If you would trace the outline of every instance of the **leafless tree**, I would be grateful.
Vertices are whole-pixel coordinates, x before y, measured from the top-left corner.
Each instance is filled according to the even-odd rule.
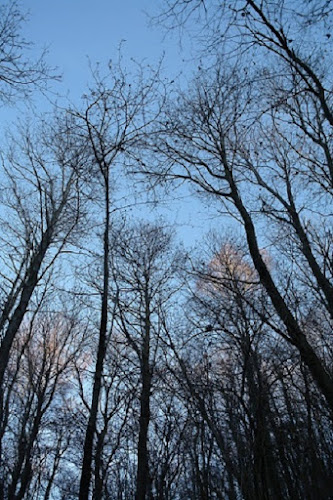
[[[138,160],[138,152],[146,140],[146,136],[153,122],[160,113],[161,107],[161,98],[159,76],[159,70],[151,71],[146,75],[142,68],[138,67],[138,73],[132,78],[122,69],[121,62],[113,66],[110,62],[108,75],[102,77],[98,69],[93,73],[94,79],[94,86],[86,97],[83,111],[71,111],[77,123],[77,136],[87,142],[90,152],[90,167],[85,171],[92,176],[97,175],[97,186],[102,193],[100,197],[103,208],[104,217],[102,269],[101,303],[101,313],[92,399],[87,426],[81,475],[80,500],[88,499],[89,494],[94,441],[103,373],[103,366],[106,353],[106,346],[108,323],[110,260],[111,249],[110,242],[111,215],[113,211],[112,202],[113,187],[115,183],[117,167],[121,164],[125,166]]]
[[[156,167],[142,170],[165,181],[188,182],[198,191],[215,201],[220,210],[231,214],[243,227],[252,261],[262,283],[279,317],[279,329],[281,336],[296,346],[331,408],[333,407],[332,375],[307,335],[302,321],[295,314],[288,298],[288,283],[299,283],[296,275],[288,264],[280,262],[281,275],[275,274],[267,263],[260,248],[269,245],[274,258],[278,256],[279,240],[294,246],[299,254],[299,263],[307,273],[307,289],[322,308],[331,314],[332,296],[332,281],[328,254],[324,249],[330,247],[330,233],[318,229],[318,217],[329,225],[331,192],[329,183],[331,127],[329,110],[330,94],[316,69],[293,50],[288,50],[288,40],[280,32],[275,33],[268,19],[249,2],[247,7],[255,10],[259,27],[270,32],[264,36],[274,38],[274,42],[268,41],[267,54],[261,63],[266,65],[258,76],[247,74],[245,63],[240,57],[227,62],[219,56],[209,70],[199,72],[188,91],[174,94],[160,127],[159,139],[151,143],[152,150],[157,154]],[[281,77],[272,76],[271,70],[273,61],[280,65]],[[317,132],[310,132],[310,122]],[[280,99],[277,86],[282,89]],[[269,74],[265,80],[265,68]],[[262,227],[267,224],[264,235]]]
[[[309,372],[302,363],[296,349],[276,335],[274,321],[275,313],[243,244],[233,241],[217,240],[208,263],[195,266],[195,280],[190,301],[189,320],[183,339],[184,345],[174,349],[179,364],[174,371],[183,403],[190,415],[188,427],[193,439],[187,438],[191,453],[188,461],[192,468],[191,498],[293,498],[312,497],[320,484],[321,496],[326,496],[331,487],[332,476],[326,464],[330,463],[330,414],[323,397],[309,377]],[[309,452],[304,452],[304,436],[312,435],[313,446]],[[312,466],[312,474],[307,473]]]
[[[129,349],[133,350],[134,360],[139,376],[140,392],[138,396],[140,407],[138,415],[138,430],[136,488],[135,499],[141,500],[151,497],[151,474],[149,470],[149,428],[152,416],[152,396],[154,392],[156,372],[161,361],[161,349],[164,335],[162,318],[165,314],[170,300],[177,289],[176,273],[180,262],[179,256],[172,250],[170,233],[157,225],[143,224],[122,231],[121,235],[115,237],[112,272],[114,285],[116,289],[117,311],[116,323],[128,342]]]
[[[49,498],[60,463],[71,441],[67,421],[72,417],[68,403],[72,396],[72,383],[75,372],[75,364],[81,356],[85,340],[85,326],[70,318],[62,317],[61,313],[53,314],[38,311],[31,319],[27,319],[22,325],[15,339],[8,369],[7,384],[4,396],[4,417],[2,421],[1,436],[3,456],[2,465],[3,480],[2,489],[2,498],[42,498]]]
[[[47,85],[50,80],[59,78],[46,62],[46,54],[44,50],[36,60],[29,56],[29,51],[32,47],[32,43],[26,40],[22,34],[22,25],[25,24],[27,16],[22,9],[21,3],[15,0],[2,4],[0,8],[0,100],[4,103],[10,103],[21,97],[28,98],[35,89],[43,90],[47,90]]]
[[[2,385],[13,342],[26,313],[32,296],[41,280],[46,277],[55,260],[67,244],[73,243],[70,237],[77,225],[83,209],[80,196],[80,174],[85,148],[74,148],[67,131],[55,131],[54,125],[39,129],[40,137],[25,131],[20,138],[16,137],[16,145],[11,148],[3,163],[3,171],[5,182],[2,193],[2,228],[1,237],[4,252],[1,257],[1,269],[2,281],[1,285],[2,305],[0,320],[1,342],[0,367],[0,387]],[[61,122],[63,127],[66,119]]]

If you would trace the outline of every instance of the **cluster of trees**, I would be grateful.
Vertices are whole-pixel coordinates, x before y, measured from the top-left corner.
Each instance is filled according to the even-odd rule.
[[[301,0],[296,8],[290,0],[220,2],[197,0],[169,0],[158,21],[174,28],[195,19],[205,36],[200,67],[185,89],[170,87],[159,70],[139,67],[135,75],[126,74],[120,63],[109,67],[106,74],[94,73],[93,83],[79,107],[58,111],[37,124],[21,127],[2,151],[0,233],[1,242],[0,287],[0,500],[38,499],[197,500],[211,499],[250,500],[333,498],[333,447],[332,430],[333,392],[332,360],[333,276],[332,190],[333,186],[333,123],[330,40],[331,2]],[[202,247],[187,253],[175,244],[172,231],[161,223],[127,219],[116,199],[125,174],[132,182],[146,182],[147,190],[187,184],[220,213],[233,219],[236,237],[216,231]],[[20,15],[16,3],[2,8],[4,21],[0,28],[0,95],[12,97],[45,81],[52,75],[42,60],[31,66],[19,55],[25,48],[19,39]]]

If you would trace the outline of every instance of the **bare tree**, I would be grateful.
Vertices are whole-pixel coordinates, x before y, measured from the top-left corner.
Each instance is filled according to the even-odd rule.
[[[0,100],[4,103],[10,103],[20,97],[28,98],[35,89],[45,90],[50,79],[58,79],[54,72],[48,65],[45,60],[46,52],[42,52],[38,59],[34,60],[29,57],[29,51],[33,45],[22,36],[22,26],[26,21],[26,15],[23,11],[19,1],[13,0],[1,5],[0,10]]]
[[[73,148],[69,135],[59,129],[57,134],[52,126],[52,140],[50,130],[41,128],[39,138],[28,132],[23,134],[20,146],[10,151],[3,165],[7,185],[2,199],[3,213],[2,226],[4,231],[1,236],[7,255],[2,254],[2,295],[3,305],[0,318],[1,343],[0,366],[0,387],[2,384],[12,344],[26,312],[31,298],[39,282],[52,265],[56,258],[70,241],[70,235],[77,226],[81,214],[80,183],[80,172],[84,155],[84,148]],[[67,123],[65,118],[62,123]]]
[[[85,326],[75,319],[56,314],[45,313],[39,311],[23,324],[14,342],[15,349],[11,355],[5,398],[6,417],[2,424],[1,435],[4,455],[2,465],[4,472],[4,484],[2,484],[2,498],[11,498],[22,499],[28,496],[35,498],[43,494],[48,498],[62,457],[68,447],[71,438],[68,434],[67,420],[70,416],[66,401],[71,395],[71,383],[74,373],[75,360],[81,357],[85,339]]]
[[[278,329],[282,337],[287,338],[292,345],[296,346],[331,408],[333,407],[332,376],[329,368],[319,356],[307,335],[302,320],[296,316],[288,297],[288,282],[300,283],[286,261],[283,272],[279,277],[267,264],[259,247],[269,245],[277,250],[282,236],[299,251],[301,265],[309,277],[307,290],[318,303],[331,314],[332,296],[332,279],[328,257],[323,249],[330,245],[327,231],[320,231],[317,224],[318,216],[329,223],[331,194],[328,182],[330,165],[329,157],[331,130],[329,109],[330,93],[325,92],[318,73],[294,52],[287,49],[285,36],[275,32],[268,20],[254,8],[259,28],[268,30],[274,42],[260,43],[267,51],[267,57],[260,63],[264,66],[258,76],[247,74],[245,63],[240,56],[227,63],[219,56],[209,70],[200,71],[188,91],[174,95],[160,127],[159,141],[152,141],[151,147],[157,154],[156,168],[141,169],[163,180],[183,182],[187,181],[198,191],[216,201],[221,211],[229,213],[242,224],[253,264],[279,317]],[[270,71],[274,61],[280,64],[280,77]],[[268,225],[264,235],[262,229],[264,221]],[[315,133],[309,131],[310,124],[317,129]],[[273,44],[279,44],[275,52]],[[253,2],[248,2],[249,10]]]
[[[151,475],[149,469],[149,429],[152,411],[152,398],[154,390],[155,373],[158,369],[165,334],[163,328],[163,318],[171,298],[177,290],[176,272],[180,262],[179,257],[171,249],[171,235],[161,227],[155,225],[143,224],[136,227],[131,227],[123,230],[121,235],[116,236],[113,243],[116,249],[113,254],[113,263],[112,272],[114,284],[116,291],[118,329],[122,331],[128,343],[129,349],[133,350],[139,375],[140,392],[138,396],[140,407],[138,418],[138,428],[136,490],[135,499],[144,500],[151,497]]]
[[[190,416],[188,446],[191,451],[188,461],[192,469],[191,498],[300,498],[315,495],[320,483],[321,495],[326,496],[331,484],[330,466],[323,465],[331,462],[329,428],[330,413],[325,400],[309,377],[309,372],[301,362],[296,349],[276,335],[274,320],[275,313],[243,244],[218,239],[210,250],[213,256],[205,266],[201,262],[192,271],[196,277],[189,305],[189,321],[183,338],[184,345],[177,348],[173,342],[178,364],[174,369],[174,375],[179,385],[178,392]],[[313,449],[304,452],[304,435],[312,435]],[[312,474],[306,472],[312,463]]]
[[[98,183],[102,193],[101,197],[104,214],[103,247],[102,265],[101,312],[95,373],[94,378],[92,399],[87,426],[81,475],[80,494],[80,500],[88,499],[89,494],[94,442],[98,412],[98,404],[100,396],[107,339],[110,265],[110,240],[111,215],[113,210],[112,203],[112,192],[115,181],[115,171],[120,162],[123,166],[137,160],[138,152],[144,143],[147,134],[153,122],[160,113],[160,86],[158,74],[160,70],[152,71],[146,76],[142,68],[138,68],[138,73],[132,79],[123,70],[120,63],[113,67],[110,62],[109,73],[103,78],[97,69],[94,73],[95,84],[86,99],[83,111],[72,111],[73,115],[77,121],[77,133],[80,140],[85,139],[90,148],[90,164],[89,175],[97,175]]]

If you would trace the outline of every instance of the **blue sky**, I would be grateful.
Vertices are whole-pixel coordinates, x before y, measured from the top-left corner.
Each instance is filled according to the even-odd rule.
[[[189,75],[192,69],[190,43],[185,34],[180,47],[179,33],[166,34],[162,28],[149,26],[149,19],[146,12],[152,15],[158,13],[158,2],[153,0],[58,0],[54,2],[43,0],[23,0],[22,5],[29,13],[23,32],[26,39],[34,43],[35,47],[31,54],[39,54],[43,46],[48,48],[47,62],[52,66],[56,66],[63,77],[61,82],[53,84],[55,94],[67,95],[73,104],[79,104],[80,97],[85,92],[90,78],[89,59],[93,65],[97,62],[105,64],[111,59],[117,58],[119,45],[123,41],[122,52],[126,64],[131,65],[131,58],[153,65],[158,63],[164,53],[163,65],[165,72],[171,80],[182,72],[184,76]],[[216,224],[216,220],[209,221],[209,210],[196,201],[192,195],[181,201],[174,201],[156,214],[166,218],[171,225],[179,228],[180,239],[185,240],[185,245],[191,245],[202,239],[204,233]],[[2,109],[2,127],[8,126],[25,112],[24,103],[20,103],[14,110]],[[49,102],[37,95],[34,101],[37,110],[47,110]],[[138,208],[133,212],[145,218],[146,212]]]
[[[53,66],[58,66],[63,76],[62,91],[69,91],[72,97],[79,95],[83,92],[89,79],[88,58],[93,62],[105,63],[111,58],[116,57],[119,44],[123,41],[123,52],[126,57],[157,64],[163,53],[165,54],[164,65],[168,73],[178,74],[184,67],[183,59],[187,57],[180,49],[179,40],[176,33],[166,37],[162,29],[149,27],[149,20],[145,12],[156,13],[158,1],[149,0],[59,0],[55,2],[39,0],[24,0],[24,6],[30,13],[28,22],[25,27],[25,34],[28,40],[32,40],[39,48],[45,46],[49,48],[48,60]]]

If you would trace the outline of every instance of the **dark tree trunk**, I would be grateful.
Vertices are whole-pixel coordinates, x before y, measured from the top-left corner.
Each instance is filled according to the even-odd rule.
[[[145,294],[145,330],[144,334],[142,355],[141,362],[141,368],[142,386],[140,400],[139,436],[138,445],[138,455],[137,478],[135,500],[146,500],[148,491],[149,481],[148,443],[148,430],[150,419],[150,404],[151,382],[151,374],[149,357],[150,355],[150,309],[148,287],[148,282],[147,284]]]
[[[305,365],[308,367],[316,383],[325,397],[333,415],[333,381],[315,352],[307,340],[297,321],[292,314],[276,286],[268,269],[261,255],[257,240],[255,229],[250,215],[247,211],[240,197],[230,169],[226,166],[226,173],[231,191],[231,196],[238,211],[243,220],[249,250],[255,267],[262,283],[265,288],[278,315],[285,326],[291,343],[297,348]]]
[[[101,317],[99,333],[99,338],[97,356],[94,378],[92,400],[85,438],[83,453],[83,459],[81,473],[79,496],[79,500],[88,500],[91,480],[91,474],[93,455],[93,450],[95,433],[98,414],[98,407],[102,383],[103,367],[106,351],[107,324],[108,316],[108,299],[109,277],[109,233],[110,217],[109,182],[108,175],[106,172],[105,177],[105,208],[106,212],[103,249],[104,253],[103,260],[103,287],[102,296]]]
[[[1,343],[0,358],[0,392],[2,387],[5,372],[8,364],[10,352],[15,336],[21,324],[29,303],[31,297],[38,282],[38,275],[47,250],[51,242],[52,234],[51,229],[47,229],[44,234],[38,250],[32,261],[26,274],[26,278],[19,303],[16,308],[11,319],[10,320],[5,334]]]

